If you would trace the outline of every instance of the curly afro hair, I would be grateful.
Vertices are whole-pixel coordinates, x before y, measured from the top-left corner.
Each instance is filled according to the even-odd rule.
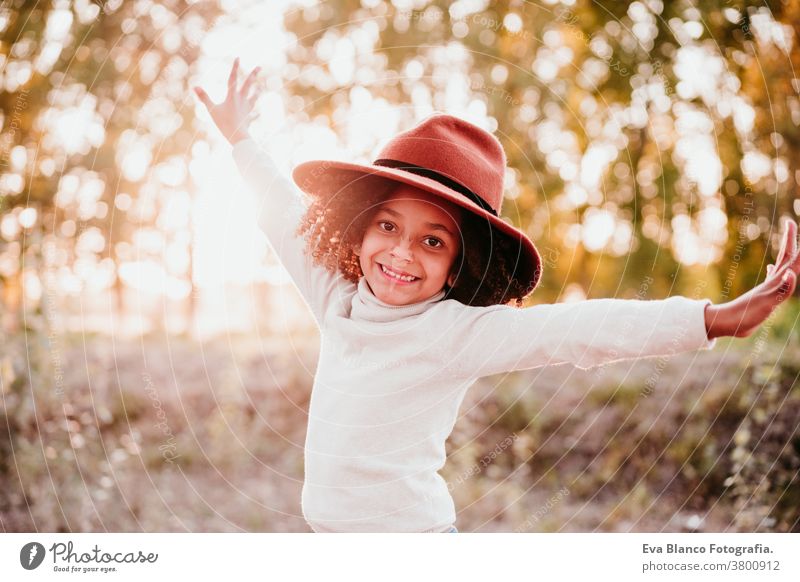
[[[298,226],[297,234],[305,237],[308,251],[314,264],[322,266],[331,272],[340,271],[346,280],[356,284],[363,275],[358,256],[352,248],[362,240],[369,223],[381,204],[392,194],[399,183],[377,177],[368,177],[360,181],[358,194],[352,191],[355,186],[347,186],[337,191],[314,197]],[[453,264],[456,279],[452,287],[445,285],[446,294],[443,299],[454,299],[469,306],[488,306],[501,304],[522,307],[524,298],[531,292],[533,286],[516,278],[514,258],[520,255],[520,244],[505,234],[493,228],[487,219],[461,209],[461,231],[463,244]]]

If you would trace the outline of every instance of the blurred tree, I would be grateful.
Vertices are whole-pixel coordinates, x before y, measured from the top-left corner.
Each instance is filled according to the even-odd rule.
[[[193,142],[193,108],[185,108],[188,75],[199,54],[199,42],[220,10],[214,3],[173,0],[158,3],[148,0],[95,2],[58,0],[46,3],[6,2],[0,10],[2,82],[0,86],[0,171],[0,212],[0,276],[8,314],[15,314],[25,267],[38,267],[23,257],[42,257],[50,269],[82,265],[78,285],[92,284],[81,275],[94,274],[97,285],[113,285],[121,302],[121,283],[117,267],[121,261],[165,253],[169,244],[182,245],[188,257],[191,240],[170,241],[154,234],[163,199],[185,199],[189,193],[188,153]],[[146,248],[132,246],[134,233],[143,231],[151,235]],[[181,276],[191,284],[191,264]],[[62,276],[59,287],[66,287]]]
[[[538,4],[521,1],[480,3],[351,1],[343,0],[302,7],[287,13],[284,25],[298,38],[288,55],[301,69],[285,81],[288,94],[304,96],[292,108],[299,121],[328,116],[333,126],[352,123],[364,101],[362,87],[373,99],[411,106],[402,110],[404,127],[433,110],[464,111],[479,117],[487,112],[507,152],[512,174],[504,214],[527,230],[550,257],[539,297],[553,301],[567,280],[577,282],[588,296],[633,296],[642,285],[642,276],[654,276],[647,299],[678,293],[732,299],[763,277],[765,251],[782,215],[796,215],[798,95],[798,82],[787,72],[797,65],[798,2],[703,2],[646,0],[624,4],[579,1],[573,6]],[[697,275],[713,267],[712,286],[697,290]],[[690,277],[681,277],[681,265],[688,267]],[[347,57],[355,61],[349,68],[342,64]]]
[[[189,198],[188,152],[193,142],[193,108],[183,108],[189,71],[199,53],[199,42],[220,8],[214,3],[169,0],[157,3],[150,0],[92,2],[88,0],[37,2],[20,0],[0,4],[0,306],[3,349],[0,355],[0,390],[3,394],[0,421],[5,438],[0,438],[0,516],[30,513],[30,504],[47,503],[47,494],[37,497],[38,485],[55,475],[75,474],[75,460],[53,455],[44,460],[35,456],[44,439],[65,450],[76,447],[64,444],[63,422],[81,394],[63,394],[64,346],[47,328],[61,297],[84,286],[114,287],[121,302],[120,261],[169,253],[169,243],[190,247],[192,240],[166,241],[169,231],[160,224],[162,200]],[[33,294],[38,287],[42,312],[19,314],[24,290]],[[142,233],[151,235],[147,245],[140,245]],[[181,275],[191,283],[191,265]],[[49,478],[37,473],[46,468]]]

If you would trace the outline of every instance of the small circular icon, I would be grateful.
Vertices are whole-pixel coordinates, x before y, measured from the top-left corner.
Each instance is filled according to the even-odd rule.
[[[23,568],[27,570],[32,570],[38,567],[44,559],[45,555],[45,549],[43,545],[37,542],[30,542],[23,546],[20,552],[20,562]]]

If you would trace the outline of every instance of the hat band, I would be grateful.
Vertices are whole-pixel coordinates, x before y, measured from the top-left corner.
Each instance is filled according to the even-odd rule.
[[[440,173],[434,170],[427,168],[392,159],[378,159],[372,164],[380,166],[403,170],[424,177],[435,180],[448,188],[461,194],[476,204],[484,210],[497,217],[497,212],[481,197],[470,189]]]

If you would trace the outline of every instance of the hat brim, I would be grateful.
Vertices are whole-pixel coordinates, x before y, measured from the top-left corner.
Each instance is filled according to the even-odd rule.
[[[352,188],[354,183],[372,178],[385,179],[410,185],[439,196],[489,221],[490,225],[519,243],[520,250],[518,256],[514,258],[514,278],[529,286],[529,293],[533,291],[541,278],[542,267],[541,258],[534,244],[525,233],[498,217],[485,210],[463,195],[432,179],[403,170],[374,165],[363,165],[340,161],[312,160],[297,165],[292,172],[292,179],[302,191],[314,197],[338,192],[348,188]]]

